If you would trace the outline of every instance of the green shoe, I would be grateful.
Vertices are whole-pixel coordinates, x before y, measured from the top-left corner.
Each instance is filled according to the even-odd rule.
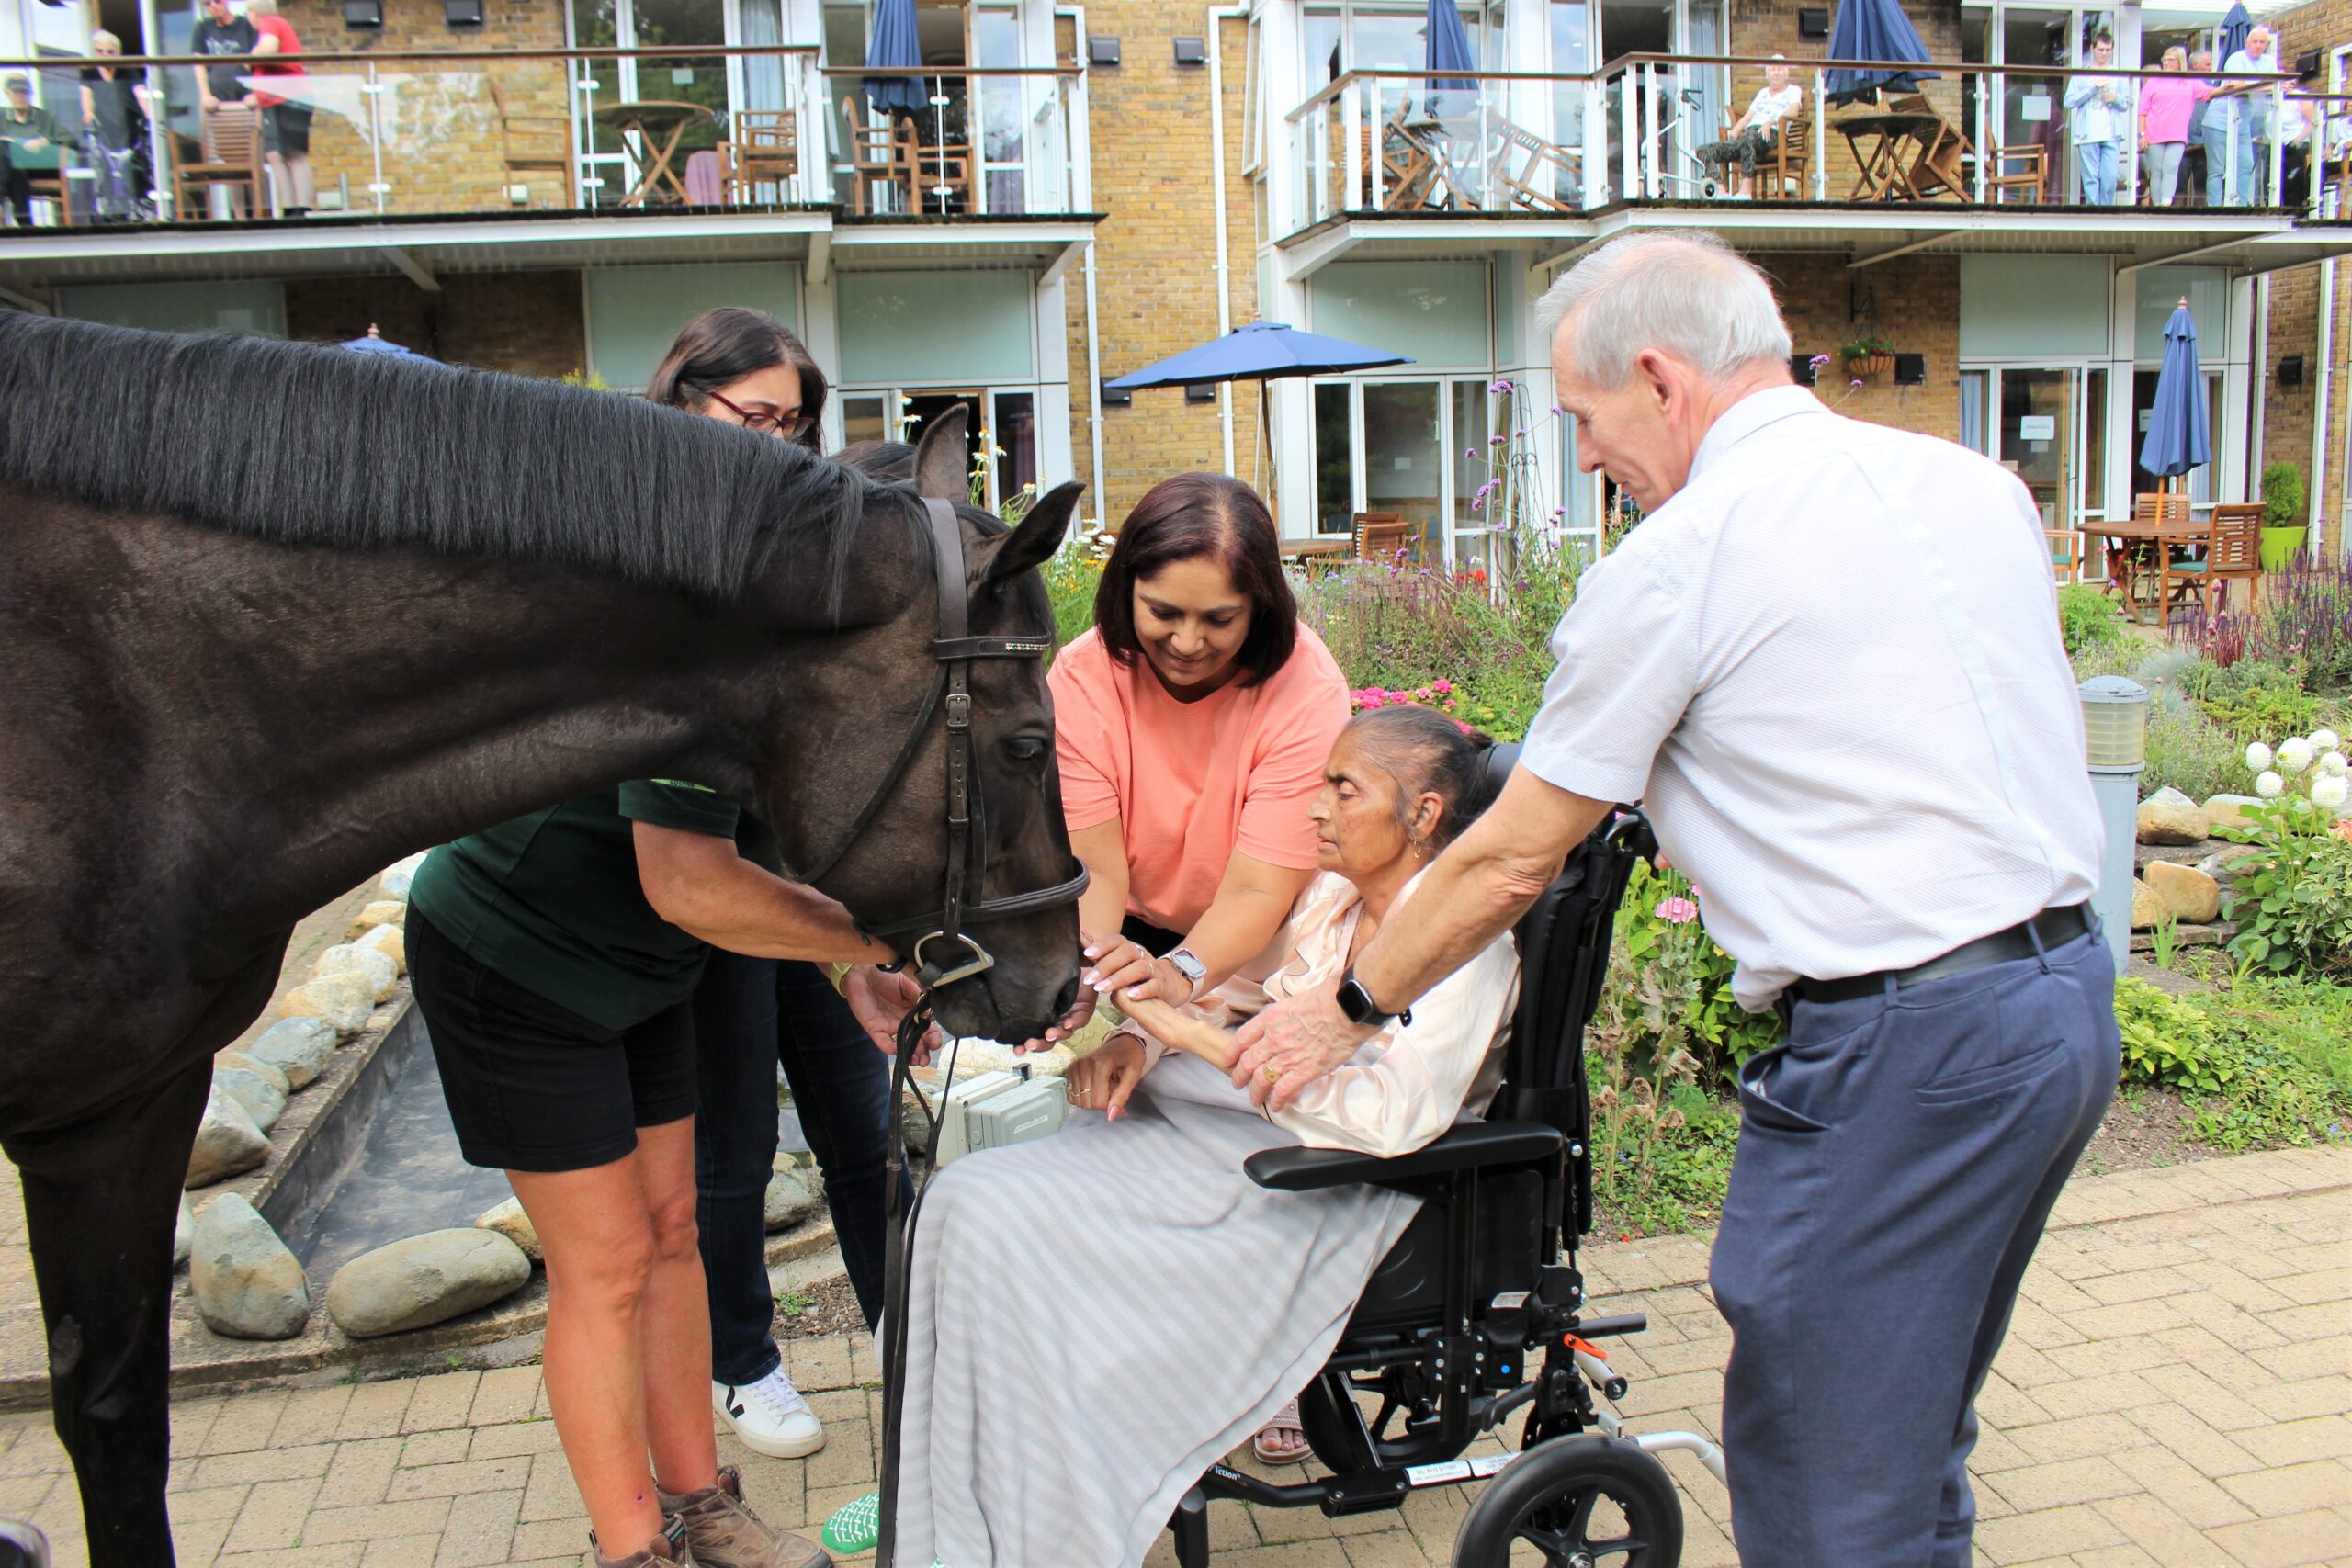
[[[879,1491],[864,1495],[836,1510],[824,1524],[820,1540],[826,1551],[837,1557],[856,1556],[873,1551],[879,1541]]]

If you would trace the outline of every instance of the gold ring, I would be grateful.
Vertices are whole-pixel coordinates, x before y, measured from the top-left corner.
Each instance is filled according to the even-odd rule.
[[[1277,1083],[1281,1076],[1280,1069],[1270,1062],[1262,1067],[1261,1071],[1265,1081],[1271,1084]]]

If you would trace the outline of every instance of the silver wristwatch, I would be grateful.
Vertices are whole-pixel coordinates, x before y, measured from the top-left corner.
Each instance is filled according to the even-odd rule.
[[[1163,956],[1185,976],[1191,987],[1191,991],[1185,1000],[1189,1001],[1197,998],[1206,973],[1206,964],[1185,947],[1180,946]]]

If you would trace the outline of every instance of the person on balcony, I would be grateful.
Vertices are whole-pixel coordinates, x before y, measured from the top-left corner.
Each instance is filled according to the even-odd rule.
[[[243,79],[247,68],[238,61],[253,52],[261,36],[252,20],[232,11],[228,0],[204,0],[203,16],[192,31],[189,52],[217,58],[224,62],[203,67],[196,73],[200,107],[207,115],[219,112],[224,106],[243,103],[250,92]]]
[[[2209,205],[2250,206],[2258,200],[2256,147],[2271,140],[2273,89],[2267,82],[2222,81],[2205,109],[2210,160],[2217,147],[2222,156],[2215,161],[2227,177],[2216,182],[2209,164]],[[2279,68],[2273,30],[2259,23],[2248,32],[2244,47],[2228,57],[2222,66],[2222,73],[2276,73]]]
[[[289,218],[306,217],[316,200],[309,150],[313,109],[310,103],[256,90],[252,99],[262,111],[266,152],[283,215]],[[290,58],[300,55],[303,48],[292,26],[278,12],[277,0],[248,0],[247,15],[258,35],[253,54],[264,62],[255,65],[252,73],[258,77],[306,76],[306,67]]]
[[[31,222],[29,171],[56,171],[61,165],[62,150],[71,139],[52,114],[31,102],[33,85],[29,74],[12,73],[5,84],[6,107],[0,111],[0,197],[18,225],[29,226]]]
[[[1726,184],[1731,182],[1731,166],[1736,163],[1740,170],[1735,196],[1743,199],[1752,196],[1757,162],[1777,147],[1781,123],[1804,107],[1804,91],[1791,81],[1791,72],[1782,56],[1776,54],[1766,69],[1766,85],[1758,91],[1746,113],[1731,127],[1726,140],[1704,144],[1696,151],[1700,161],[1710,168],[1719,168]]]
[[[80,94],[83,116],[99,176],[97,204],[100,218],[125,218],[139,211],[153,181],[147,148],[148,133],[153,105],[146,85],[138,76],[106,62],[119,59],[123,49],[119,36],[101,28],[90,35],[94,63],[82,68]]]
[[[2119,76],[2086,74],[2069,77],[2063,103],[2069,113],[2069,132],[2075,151],[2085,205],[2110,205],[2116,199],[2120,152],[2129,135],[2132,89],[2129,80]],[[2113,39],[2103,31],[2092,40],[2090,66],[2102,71],[2112,64]]]
[[[2169,208],[2174,202],[2182,164],[2191,138],[2190,121],[2199,106],[2211,96],[2212,85],[2185,73],[2189,59],[2184,50],[2176,45],[2165,51],[2161,68],[2170,75],[2141,83],[2139,124],[2151,205]]]

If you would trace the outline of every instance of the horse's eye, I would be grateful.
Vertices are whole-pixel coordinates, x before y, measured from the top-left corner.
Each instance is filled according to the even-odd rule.
[[[1048,753],[1049,748],[1046,742],[1034,738],[1017,738],[1005,742],[1006,754],[1014,761],[1024,764],[1034,764],[1043,760]]]

